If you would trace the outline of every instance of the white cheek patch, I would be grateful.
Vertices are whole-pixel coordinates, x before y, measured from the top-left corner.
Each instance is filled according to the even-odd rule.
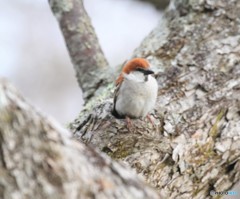
[[[141,83],[139,82],[144,82],[145,80],[145,75],[144,77],[143,73],[137,71],[133,71],[135,72],[132,72],[128,74],[124,73],[123,76],[124,74],[124,78],[127,78],[125,79],[132,81],[137,82]]]

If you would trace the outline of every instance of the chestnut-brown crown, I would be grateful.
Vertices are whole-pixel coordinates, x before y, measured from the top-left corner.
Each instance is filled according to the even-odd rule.
[[[146,59],[142,58],[135,58],[127,62],[124,66],[122,70],[122,73],[121,73],[116,81],[116,85],[120,84],[123,80],[124,79],[123,74],[124,73],[128,74],[132,71],[134,71],[138,68],[148,69],[150,67],[149,63]]]

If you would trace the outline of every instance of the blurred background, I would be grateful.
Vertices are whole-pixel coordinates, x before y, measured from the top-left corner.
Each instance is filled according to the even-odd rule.
[[[56,21],[48,5],[48,0],[14,0],[8,1],[4,0],[0,0],[0,77],[5,77],[11,81],[28,101],[42,111],[52,116],[62,124],[66,124],[74,119],[80,111],[83,103],[81,91],[78,86],[73,68],[60,30]],[[133,51],[140,43],[143,39],[157,24],[161,16],[161,12],[157,10],[151,4],[143,1],[129,0],[85,0],[84,5],[91,19],[103,50],[111,66],[115,66],[131,56]]]

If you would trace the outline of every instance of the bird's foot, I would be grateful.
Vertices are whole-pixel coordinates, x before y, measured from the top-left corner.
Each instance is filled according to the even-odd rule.
[[[128,117],[126,117],[127,128],[130,132],[133,126],[131,119]]]
[[[155,127],[155,124],[150,115],[149,113],[147,116],[148,121],[149,120],[153,127]]]

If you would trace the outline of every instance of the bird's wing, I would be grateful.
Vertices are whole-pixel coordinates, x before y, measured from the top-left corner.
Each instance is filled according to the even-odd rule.
[[[113,108],[113,112],[112,112],[115,117],[120,118],[122,117],[117,113],[117,112],[115,108],[118,95],[119,95],[121,85],[124,80],[124,77],[122,72],[118,77],[115,83],[116,83],[116,87],[114,93]],[[127,60],[122,64],[122,67],[126,64]]]
[[[117,98],[119,94],[121,85],[123,81],[123,80],[117,84],[114,92],[113,108],[113,115],[118,118],[122,118],[121,117],[118,112],[117,112],[115,107],[116,105]]]
[[[114,101],[114,107],[113,107],[115,111],[115,107],[117,99],[117,98],[119,94],[121,83],[119,83],[118,85],[117,83],[114,93],[114,98],[113,103]]]

